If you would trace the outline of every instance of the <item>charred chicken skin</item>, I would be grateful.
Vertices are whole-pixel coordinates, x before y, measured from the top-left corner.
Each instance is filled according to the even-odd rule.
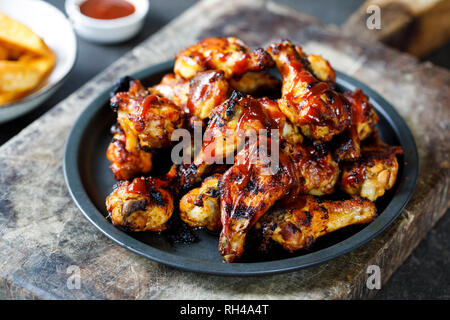
[[[113,192],[106,198],[106,204],[110,219],[114,225],[129,231],[161,231],[166,229],[166,223],[172,215],[174,208],[172,195],[168,190],[167,182],[159,179],[142,177],[140,178],[135,178],[132,182],[126,181],[121,182]]]
[[[180,201],[180,218],[188,225],[192,227],[204,227],[211,231],[220,231],[221,227],[220,216],[220,192],[218,187],[221,174],[215,174],[205,179],[200,187],[193,189],[183,196]]]
[[[227,157],[231,163],[235,155],[241,150],[246,139],[258,135],[258,130],[267,130],[268,136],[274,128],[278,130],[281,143],[288,143],[294,145],[301,143],[304,139],[299,132],[298,128],[291,124],[284,114],[280,111],[276,102],[267,98],[259,99],[234,91],[229,99],[212,110],[210,119],[203,136],[203,142],[201,150],[196,156],[192,164],[186,165],[178,165],[174,166],[170,173],[172,179],[177,180],[176,184],[188,189],[197,184],[205,177],[211,173],[212,164],[225,164]]]
[[[279,162],[275,169],[271,167],[271,163],[259,156],[262,148],[267,148],[271,145],[269,141],[262,145],[257,143],[249,144],[237,154],[234,165],[224,173],[220,182],[221,202],[221,221],[223,226],[219,241],[219,250],[226,262],[233,262],[236,258],[240,258],[244,249],[245,238],[250,229],[269,209],[277,201],[286,197],[294,197],[299,194],[328,194],[333,192],[339,173],[338,165],[332,159],[330,155],[321,155],[314,151],[305,149],[301,146],[297,147],[289,156],[281,152],[279,156]],[[259,138],[258,142],[264,140]],[[263,153],[268,154],[270,150]]]
[[[259,250],[266,251],[268,244],[272,241],[276,242],[286,250],[292,252],[302,249],[307,249],[314,243],[316,239],[334,231],[351,225],[360,224],[365,224],[373,221],[376,215],[376,208],[374,202],[362,200],[324,201],[311,196],[302,196],[286,205],[277,206],[262,217],[255,226],[255,230],[262,239],[262,243]]]
[[[112,131],[114,134],[112,141],[107,150],[107,158],[111,163],[110,168],[112,171],[116,180],[126,180],[137,175],[150,172],[152,168],[152,153],[145,151],[138,146],[130,151],[126,150],[126,137],[119,125],[113,125]]]
[[[171,145],[171,135],[174,130],[183,126],[184,119],[182,110],[171,101],[169,99],[152,94],[146,94],[134,96],[130,93],[133,87],[127,92],[118,92],[111,100],[111,105],[117,109],[117,120],[120,124],[126,136],[126,146],[127,150],[131,150],[139,146],[146,148],[159,148],[166,147]],[[133,86],[142,86],[139,81],[135,81]]]
[[[304,135],[314,140],[321,141],[330,141],[334,135],[341,133],[351,125],[352,120],[351,109],[346,99],[339,93],[333,90],[328,82],[320,81],[310,70],[310,64],[305,54],[299,54],[299,47],[296,48],[290,41],[286,40],[281,42],[270,45],[267,50],[274,60],[279,71],[282,77],[282,96],[279,102],[280,108],[292,122],[300,127]]]
[[[404,153],[401,148],[382,145],[370,145],[362,148],[362,157],[358,161],[343,164],[342,175],[340,182],[340,187],[343,191],[352,196],[359,196],[374,201],[379,197],[384,195],[386,191],[392,188],[395,183],[399,167],[396,155]]]

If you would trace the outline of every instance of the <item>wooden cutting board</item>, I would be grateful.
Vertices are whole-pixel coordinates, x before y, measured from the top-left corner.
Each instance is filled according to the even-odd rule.
[[[378,265],[381,269],[381,279],[384,284],[449,206],[449,182],[450,72],[428,63],[420,63],[413,57],[390,49],[380,44],[361,41],[336,27],[325,26],[313,18],[276,4],[255,0],[245,2],[208,0],[199,3],[125,56],[20,133],[0,148],[0,298],[51,298],[196,299],[221,299],[286,298],[305,299],[362,298],[371,296],[377,291],[366,288],[368,265]],[[420,174],[415,194],[400,217],[380,236],[357,250],[327,263],[296,272],[273,276],[247,278],[210,276],[177,270],[143,258],[120,247],[105,237],[86,220],[70,197],[63,178],[62,163],[65,141],[74,122],[80,113],[97,95],[121,76],[170,58],[180,49],[204,37],[236,35],[252,46],[263,46],[276,39],[288,38],[304,46],[305,51],[321,55],[330,60],[333,66],[365,83],[377,91],[391,103],[405,119],[414,134],[420,155]],[[68,267],[74,265],[79,266],[81,275],[81,289],[72,289],[67,285]]]

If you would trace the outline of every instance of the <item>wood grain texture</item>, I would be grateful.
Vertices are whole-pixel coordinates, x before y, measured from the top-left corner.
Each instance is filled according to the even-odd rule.
[[[382,45],[357,40],[336,27],[327,27],[312,18],[275,4],[256,0],[245,2],[208,0],[199,3],[125,56],[54,108],[0,148],[0,298],[147,299],[249,299],[260,298],[327,299],[366,298],[376,293],[365,288],[367,265],[377,264],[381,267],[383,283],[387,280],[449,206],[450,164],[449,160],[450,94],[450,72],[427,63],[420,64],[414,57],[399,53]],[[407,122],[415,137],[420,157],[420,174],[415,194],[400,217],[382,234],[361,248],[322,265],[282,275],[248,278],[210,276],[181,271],[147,260],[120,247],[105,237],[86,220],[71,199],[63,179],[62,162],[65,141],[74,122],[79,114],[95,97],[118,77],[172,57],[180,49],[206,36],[235,35],[254,46],[262,46],[275,39],[288,38],[303,45],[306,52],[320,54],[329,59],[334,67],[369,85],[394,105]],[[81,290],[70,290],[67,285],[67,268],[72,264],[81,268]]]

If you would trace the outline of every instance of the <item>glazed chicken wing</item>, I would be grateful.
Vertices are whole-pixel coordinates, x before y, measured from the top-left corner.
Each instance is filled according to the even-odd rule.
[[[330,155],[321,155],[314,151],[298,146],[292,154],[288,155],[280,152],[279,161],[275,171],[270,167],[271,163],[259,157],[262,147],[266,148],[271,144],[267,142],[263,145],[256,143],[248,145],[238,153],[235,159],[235,164],[224,173],[220,182],[221,200],[221,220],[223,227],[219,242],[219,249],[226,262],[232,262],[237,258],[241,257],[244,249],[245,238],[250,229],[267,211],[276,201],[288,197],[294,197],[298,194],[327,194],[332,193],[339,174],[339,168]],[[264,140],[261,136],[259,142]]]
[[[170,100],[182,109],[187,114],[197,117],[202,120],[210,117],[211,110],[216,106],[219,105],[229,98],[230,94],[230,87],[222,71],[210,70],[197,73],[191,80],[186,80],[173,74],[166,75],[161,82],[150,89],[152,91]]]
[[[356,128],[358,138],[362,141],[368,137],[374,132],[376,124],[378,123],[379,118],[369,100],[368,96],[363,93],[359,88],[354,91],[349,91],[344,93],[344,95],[350,103],[352,110],[353,120],[353,124]]]
[[[300,55],[298,47],[296,48],[290,41],[286,40],[279,43],[275,43],[269,46],[267,50],[272,56],[283,79],[282,90],[282,97],[279,102],[280,108],[293,123],[301,128],[303,134],[314,140],[323,141],[330,141],[334,135],[341,133],[351,125],[351,109],[346,99],[339,93],[333,90],[328,82],[321,81],[310,72],[310,64],[306,55]]]
[[[273,61],[269,55],[262,49],[258,49],[251,51],[241,40],[231,37],[226,38],[207,38],[188,48],[182,51],[177,55],[174,68],[174,72],[178,75],[186,79],[190,79],[195,76],[198,72],[209,69],[220,70],[224,72],[226,78],[229,79],[236,76],[240,76],[249,71],[259,71],[274,65]]]
[[[112,105],[118,106],[117,113],[117,119],[125,133],[127,150],[133,149],[138,145],[145,148],[159,148],[166,147],[171,145],[171,135],[174,130],[182,127],[184,119],[182,110],[169,100],[157,95],[149,95],[133,98],[126,92],[118,92],[111,100]]]
[[[238,92],[234,91],[229,99],[212,110],[210,120],[203,136],[203,142],[201,150],[196,156],[192,164],[174,166],[170,176],[176,177],[179,185],[189,188],[200,182],[202,178],[211,173],[210,170],[212,164],[233,163],[233,159],[235,155],[243,146],[245,139],[258,134],[258,130],[267,130],[269,137],[272,129],[276,129],[279,133],[281,143],[287,142],[293,145],[303,142],[303,138],[296,127],[292,125],[283,113],[279,110],[278,105],[275,101],[266,98],[260,99],[256,99]]]
[[[286,250],[293,252],[297,250],[309,248],[315,241],[319,237],[345,227],[356,224],[365,224],[373,221],[376,215],[376,208],[374,203],[366,200],[323,201],[311,196],[303,196],[292,202],[287,207],[278,206],[270,211],[262,217],[255,226],[255,230],[262,238],[262,244],[258,250],[265,251],[271,241],[278,243]]]
[[[192,227],[205,227],[211,231],[218,231],[221,229],[220,214],[220,196],[218,187],[221,174],[216,174],[205,179],[200,187],[193,189],[183,196],[180,201],[180,217],[185,223]]]
[[[167,182],[158,179],[140,177],[142,178],[135,178],[132,182],[126,181],[121,182],[113,192],[106,198],[106,204],[109,215],[113,224],[129,231],[161,231],[166,229],[166,224],[173,212],[174,206],[173,197],[168,190]]]
[[[145,151],[138,147],[128,151],[126,148],[126,137],[119,125],[115,125],[112,129],[114,136],[107,150],[107,158],[111,163],[110,168],[112,171],[116,180],[127,180],[139,174],[144,174],[150,172],[152,168],[152,153]]]
[[[342,168],[342,176],[340,182],[340,188],[348,194],[354,196],[359,196],[374,201],[379,197],[384,195],[386,191],[392,188],[395,183],[399,166],[396,155],[404,153],[401,148],[382,145],[371,146],[363,147],[362,152],[362,157],[355,162],[345,163]]]
[[[189,81],[186,80],[172,73],[168,73],[162,78],[161,82],[149,88],[149,92],[152,94],[156,94],[166,98],[170,100],[182,110],[186,113],[190,113],[190,111],[187,107],[188,96],[189,92]]]

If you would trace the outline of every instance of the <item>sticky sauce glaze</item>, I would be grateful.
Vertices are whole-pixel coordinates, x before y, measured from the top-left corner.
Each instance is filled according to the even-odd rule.
[[[92,18],[105,20],[109,20],[121,18],[128,16],[134,13],[135,9],[134,5],[127,1],[123,0],[86,0],[80,4],[80,12],[85,15]]]

